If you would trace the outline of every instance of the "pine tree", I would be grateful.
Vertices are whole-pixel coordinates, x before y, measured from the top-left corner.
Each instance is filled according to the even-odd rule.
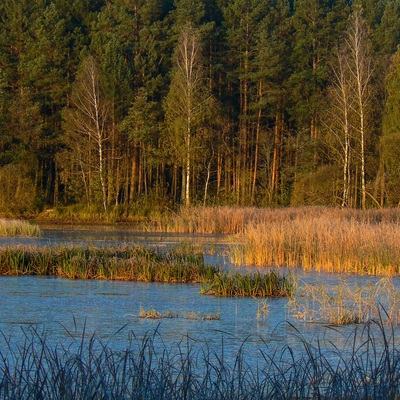
[[[254,93],[257,93],[257,80],[255,83],[252,75],[257,68],[255,60],[257,40],[263,19],[269,13],[268,0],[236,0],[227,4],[223,9],[227,38],[228,53],[225,65],[227,69],[228,81],[228,93],[231,103],[229,109],[232,119],[231,124],[237,124],[237,132],[233,132],[237,137],[237,149],[232,149],[236,154],[234,159],[233,174],[234,190],[237,203],[247,203],[251,202],[253,184],[255,152],[256,152],[253,139],[255,128],[254,122],[257,118],[253,111],[252,106]]]
[[[382,148],[382,159],[384,167],[384,183],[386,204],[389,206],[399,206],[400,202],[400,136],[400,47],[392,58],[391,62],[390,71],[386,79],[386,86],[387,98],[385,106],[385,112],[383,120],[383,125],[381,142]]]
[[[261,128],[261,124],[268,127],[267,132],[268,136],[264,143],[268,155],[263,162],[267,164],[264,169],[271,172],[263,178],[268,182],[266,186],[266,204],[277,204],[280,191],[280,184],[283,136],[285,127],[285,117],[288,105],[288,92],[287,87],[289,78],[291,74],[291,65],[290,60],[292,31],[290,25],[290,3],[285,0],[275,2],[271,0],[268,14],[262,23],[262,27],[260,30],[258,43],[256,48],[258,53],[256,60],[259,67],[254,77],[259,79],[258,86],[258,106],[257,133]],[[256,181],[255,176],[252,181],[255,188]]]

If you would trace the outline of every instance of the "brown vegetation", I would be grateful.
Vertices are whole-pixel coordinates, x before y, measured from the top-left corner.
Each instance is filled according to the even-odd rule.
[[[241,264],[253,264],[261,266],[278,266],[301,267],[305,270],[392,276],[400,273],[400,228],[399,224],[400,210],[394,209],[366,211],[341,209],[315,208],[284,209],[282,210],[260,210],[258,220],[248,222],[243,234],[235,238],[236,243],[231,245],[231,258],[234,263]]]
[[[40,236],[41,232],[38,226],[22,220],[0,218],[0,236]]]
[[[365,324],[369,323],[373,320],[381,320],[383,322],[398,326],[400,323],[400,292],[391,279],[392,278],[383,278],[375,284],[359,285],[351,285],[343,280],[336,286],[325,285],[321,283],[317,284],[305,284],[303,283],[289,302],[288,307],[290,311],[296,319],[309,322],[325,323],[339,325],[354,324]]]

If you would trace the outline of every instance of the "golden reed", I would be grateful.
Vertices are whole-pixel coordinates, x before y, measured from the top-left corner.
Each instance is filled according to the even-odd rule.
[[[231,245],[231,258],[234,263],[241,264],[254,264],[260,266],[277,266],[298,267],[309,270],[343,273],[351,273],[390,276],[400,274],[400,210],[382,210],[366,211],[319,208],[300,208],[294,209],[268,211],[264,212],[264,221],[249,222],[243,233],[235,237],[236,244]]]

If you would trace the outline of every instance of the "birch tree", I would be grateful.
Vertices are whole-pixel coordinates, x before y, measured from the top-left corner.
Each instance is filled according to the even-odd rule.
[[[372,89],[373,65],[371,53],[368,45],[367,30],[360,9],[356,9],[353,13],[345,37],[345,46],[348,50],[349,56],[345,58],[351,81],[351,89],[354,100],[353,110],[356,115],[357,121],[354,126],[357,133],[359,145],[360,175],[361,195],[361,206],[364,210],[366,206],[366,143],[369,133],[369,119],[371,115]]]
[[[328,133],[328,141],[334,153],[340,161],[342,168],[342,191],[341,206],[345,207],[349,205],[350,186],[351,181],[352,131],[351,122],[352,108],[350,92],[350,83],[345,61],[347,56],[345,49],[338,49],[335,62],[331,65],[331,82],[328,91],[328,96],[329,106],[327,109],[327,118],[325,122]]]
[[[182,29],[175,53],[174,64],[170,89],[165,104],[165,110],[169,135],[168,139],[172,152],[182,166],[182,199],[187,206],[191,203],[192,191],[192,174],[197,154],[196,154],[199,144],[197,143],[198,135],[205,127],[211,99],[208,89],[202,61],[200,34],[191,24],[187,24]]]
[[[351,16],[348,26],[343,36],[342,44],[337,51],[336,60],[331,67],[331,77],[328,91],[329,106],[327,112],[326,125],[328,132],[328,142],[338,157],[342,170],[343,179],[341,205],[344,207],[350,205],[358,205],[357,193],[361,194],[360,204],[362,208],[366,209],[366,149],[372,133],[371,125],[373,92],[372,81],[374,69],[372,56],[370,51],[366,29],[360,9],[356,9]],[[353,196],[350,196],[353,188]]]
[[[105,154],[106,145],[109,138],[108,129],[108,104],[104,99],[101,90],[99,69],[95,59],[91,55],[83,61],[81,69],[77,76],[74,86],[72,96],[72,105],[71,109],[66,110],[64,114],[65,126],[72,152],[71,157],[78,156],[77,164],[81,170],[82,177],[82,181],[87,188],[87,195],[91,197],[92,187],[96,190],[96,186],[100,186],[100,195],[103,208],[107,212],[107,192],[105,164],[106,159]]]

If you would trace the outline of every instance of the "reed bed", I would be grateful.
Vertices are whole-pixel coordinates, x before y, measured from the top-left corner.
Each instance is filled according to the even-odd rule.
[[[274,225],[297,220],[308,221],[318,218],[323,218],[327,220],[338,220],[358,222],[364,224],[400,224],[400,209],[389,209],[363,210],[320,207],[293,207],[277,209],[272,208],[219,206],[211,207],[191,206],[180,208],[178,212],[165,214],[158,219],[152,219],[152,223],[147,226],[147,230],[154,230],[170,232],[181,232],[215,234],[246,234],[248,226]]]
[[[0,218],[0,236],[23,236],[34,237],[41,236],[41,232],[39,227],[26,221],[13,219],[8,219]]]
[[[261,266],[278,266],[301,267],[305,270],[314,271],[321,271],[351,274],[391,276],[400,274],[400,226],[399,222],[400,210],[381,210],[367,211],[324,209],[293,209],[278,211],[276,216],[263,223],[248,223],[244,233],[236,238],[230,249],[230,256],[233,263],[240,264],[253,264]]]
[[[167,346],[157,332],[150,332],[140,339],[131,333],[124,350],[116,351],[108,343],[104,343],[95,336],[77,338],[73,336],[63,344],[51,342],[48,334],[32,327],[24,330],[25,340],[14,343],[8,340],[8,347],[0,349],[0,397],[7,399],[158,399],[203,399],[217,399],[226,400],[279,398],[284,399],[302,398],[347,399],[376,398],[398,398],[400,394],[400,355],[398,347],[394,343],[394,331],[384,327],[378,320],[353,333],[349,338],[345,352],[333,346],[324,351],[320,343],[313,345],[297,334],[299,346],[295,348],[287,346],[274,352],[269,351],[267,344],[259,347],[257,363],[246,351],[246,342],[242,343],[237,353],[227,360],[224,354],[224,349],[216,350],[187,339]]]
[[[179,249],[175,249],[165,252],[137,246],[133,247],[125,246],[116,247],[68,246],[45,247],[27,246],[0,247],[0,275],[46,275],[74,279],[101,279],[177,283],[200,282],[212,276],[218,271],[217,267],[205,264],[202,254],[185,253]]]
[[[179,212],[170,214],[154,222],[154,225],[150,225],[147,229],[151,230],[155,229],[160,231],[171,232],[181,232],[211,234],[230,234],[243,233],[249,221],[259,221],[260,209],[253,207],[231,207],[227,206],[209,207],[198,207],[182,207]]]
[[[257,273],[252,274],[228,273],[221,271],[213,275],[214,277],[201,285],[201,293],[219,296],[240,296],[263,297],[287,297],[292,295],[294,285],[293,280],[290,274],[286,275],[282,275],[272,271],[263,274]]]
[[[308,322],[313,322],[333,324],[337,325],[356,324],[366,324],[372,321],[380,318],[383,322],[396,326],[400,326],[400,292],[391,279],[386,277],[381,279],[375,284],[368,283],[367,285],[349,285],[344,279],[337,285],[328,287],[322,283],[316,284],[302,284],[288,303],[288,308],[290,312],[296,319]],[[384,313],[380,313],[383,306],[384,308]]]
[[[0,275],[14,276],[19,275],[42,275],[73,279],[95,279],[174,283],[202,283],[209,289],[205,291],[209,294],[236,296],[281,296],[290,294],[293,283],[290,277],[277,274],[273,272],[261,275],[248,276],[239,274],[231,275],[217,266],[206,264],[203,255],[188,251],[187,245],[166,251],[162,251],[138,246],[102,247],[59,246],[53,247],[22,246],[0,247]],[[223,286],[227,284],[231,287],[227,292]]]

